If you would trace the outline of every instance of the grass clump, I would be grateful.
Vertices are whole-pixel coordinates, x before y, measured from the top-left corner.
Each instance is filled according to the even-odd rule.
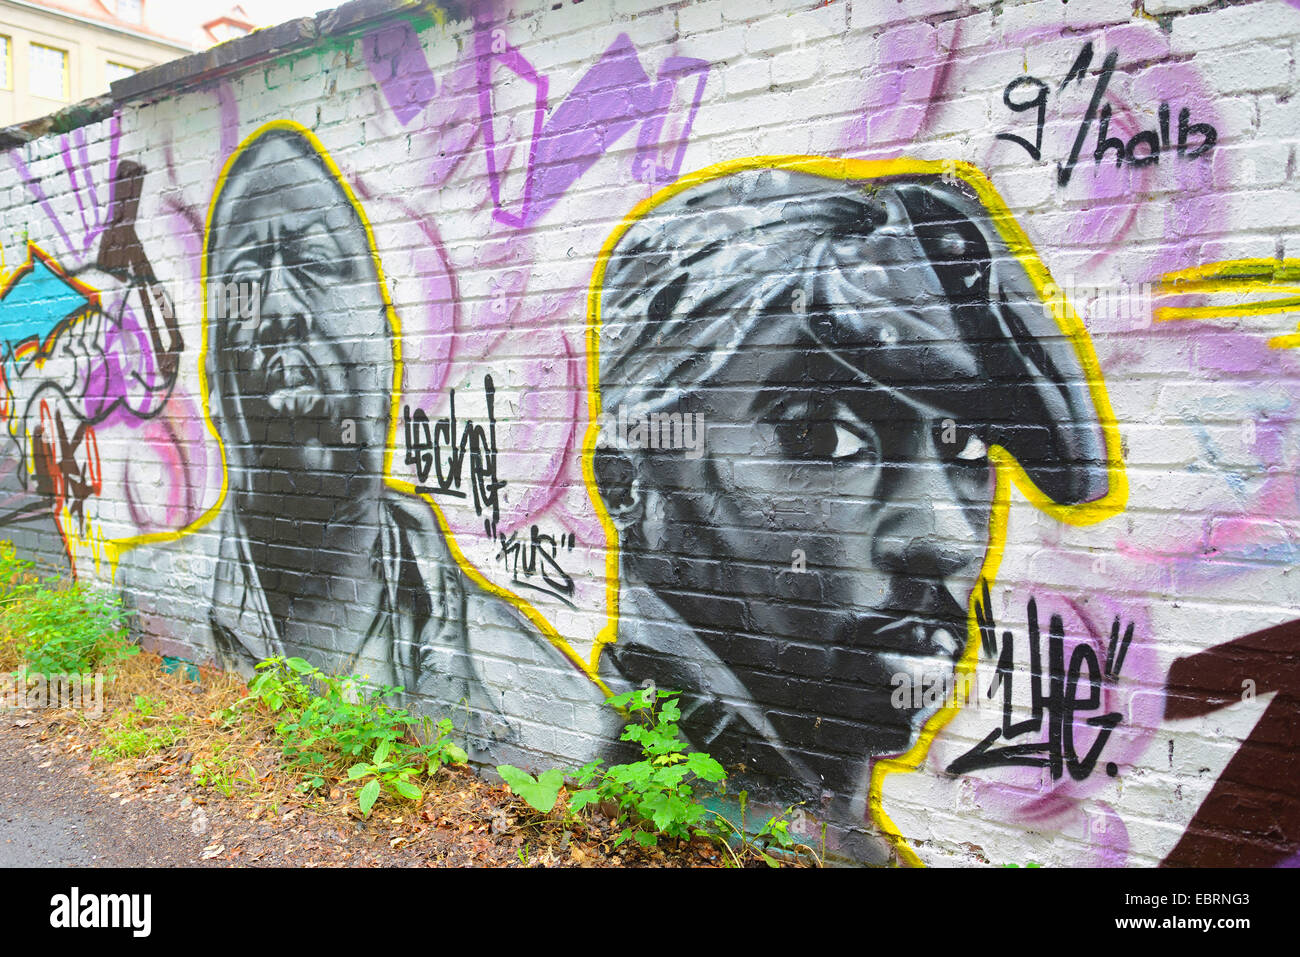
[[[22,666],[28,674],[65,675],[105,672],[111,674],[119,662],[139,652],[139,647],[130,641],[125,612],[119,597],[95,586],[36,575],[34,563],[19,558],[12,542],[0,542],[0,666],[12,671]]]
[[[188,724],[184,716],[171,713],[161,698],[137,694],[129,708],[115,710],[104,732],[106,743],[92,751],[95,756],[111,761],[143,756],[173,747],[184,738]]]

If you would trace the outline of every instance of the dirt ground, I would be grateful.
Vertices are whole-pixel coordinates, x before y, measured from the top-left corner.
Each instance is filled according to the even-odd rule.
[[[111,761],[91,753],[103,744],[106,719],[91,721],[72,711],[0,711],[0,866],[131,866],[456,867],[718,867],[734,862],[729,851],[700,838],[690,843],[664,839],[656,849],[614,844],[619,829],[598,810],[576,821],[536,813],[502,785],[491,785],[464,767],[446,768],[428,785],[422,802],[378,803],[367,821],[361,817],[354,792],[333,787],[328,794],[302,795],[279,772],[276,750],[270,740],[247,743],[241,756],[258,788],[229,795],[198,783],[189,766],[200,742],[184,740],[141,757]],[[118,700],[143,686],[167,700],[174,711],[192,703],[189,716],[205,714],[222,695],[229,699],[229,677],[205,671],[197,684],[161,671],[156,657],[141,655],[130,665],[134,676],[115,695]],[[107,715],[116,702],[110,694]]]

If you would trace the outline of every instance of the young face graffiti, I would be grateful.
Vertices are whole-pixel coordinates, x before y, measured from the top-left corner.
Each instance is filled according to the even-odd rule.
[[[244,492],[276,499],[292,484],[295,496],[306,493],[343,502],[374,502],[373,489],[382,479],[382,450],[392,385],[391,342],[379,277],[363,223],[336,175],[299,132],[273,129],[248,146],[229,170],[214,205],[208,260],[210,354],[215,357],[216,387],[230,436],[245,445],[244,463],[252,480]],[[236,296],[222,298],[219,291],[229,289]]]
[[[667,580],[648,582],[705,635],[727,629],[731,648],[743,633],[766,648],[742,678],[785,742],[803,752],[836,754],[831,760],[807,759],[832,786],[847,784],[840,776],[867,754],[903,751],[938,704],[923,705],[919,696],[896,709],[892,690],[903,675],[909,688],[945,684],[966,645],[966,602],[986,552],[993,485],[987,450],[977,425],[895,388],[851,379],[834,359],[799,337],[793,321],[784,322],[790,350],[740,350],[705,387],[684,400],[696,404],[709,424],[707,457],[674,471],[674,486],[713,489],[716,494],[666,501],[666,510],[684,536],[671,546],[706,553],[728,570],[718,587],[747,597],[732,619],[697,592]],[[812,656],[817,670],[800,678],[777,677],[781,655]]]
[[[1076,357],[974,197],[933,177],[889,180],[872,186],[779,170],[758,170],[706,182],[653,208],[617,240],[600,287],[600,384],[604,412],[625,406],[702,415],[708,430],[703,456],[598,446],[592,464],[601,495],[621,534],[623,589],[650,591],[693,636],[666,639],[650,613],[624,615],[610,657],[624,677],[684,688],[694,696],[684,726],[699,746],[752,771],[801,776],[840,795],[861,792],[872,757],[907,751],[944,696],[895,696],[897,686],[945,688],[967,642],[966,604],[988,550],[993,481],[987,449],[996,442],[1012,453],[1044,492],[1059,502],[1089,501],[1105,493],[1102,446]],[[727,692],[704,661],[717,659],[736,681]]]

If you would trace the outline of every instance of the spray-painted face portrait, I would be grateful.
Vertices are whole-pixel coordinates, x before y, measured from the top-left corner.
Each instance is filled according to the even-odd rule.
[[[290,130],[272,130],[246,149],[231,168],[214,205],[208,256],[208,304],[216,382],[228,418],[248,431],[244,438],[257,453],[248,464],[256,471],[278,474],[299,469],[353,480],[377,479],[393,371],[391,346],[379,278],[362,221],[333,173],[302,136]],[[342,441],[348,422],[353,422],[363,441]]]
[[[216,526],[216,560],[208,615],[214,652],[226,665],[246,671],[272,656],[300,656],[327,673],[354,675],[377,687],[403,689],[414,710],[455,718],[469,749],[489,761],[500,747],[539,751],[556,747],[550,726],[607,709],[589,675],[533,630],[517,609],[464,574],[428,503],[388,482],[384,454],[399,363],[393,347],[398,323],[385,289],[382,266],[363,210],[346,179],[307,129],[279,120],[251,134],[233,155],[212,202],[206,256],[208,307],[206,369],[212,425],[222,441],[228,485]],[[549,698],[557,709],[551,724],[523,721],[537,699]]]
[[[300,654],[334,670],[382,672],[391,656],[399,605],[428,603],[417,587],[406,597],[398,588],[411,551],[392,530],[395,506],[384,488],[383,456],[394,377],[391,333],[381,275],[366,226],[339,173],[301,130],[273,125],[249,138],[231,163],[214,197],[206,252],[207,370],[211,412],[226,452],[229,498],[214,608],[235,609],[216,616],[257,613],[249,621],[213,621],[227,647],[255,648],[254,659],[274,653]],[[355,600],[341,612],[328,606],[341,589]]]
[[[697,417],[707,431],[701,455],[629,440],[608,427],[591,460],[598,491],[620,538],[622,587],[618,639],[607,651],[607,666],[629,679],[688,691],[684,728],[697,746],[748,771],[796,779],[836,795],[862,796],[872,757],[905,752],[944,699],[895,695],[899,685],[947,687],[967,642],[967,606],[989,548],[994,479],[988,449],[996,443],[1012,454],[1043,493],[1060,504],[1090,501],[1106,493],[1103,443],[1076,355],[973,193],[932,176],[855,183],[785,170],[752,170],[702,182],[653,207],[615,242],[599,291],[599,372],[603,421],[653,422],[667,412]]]

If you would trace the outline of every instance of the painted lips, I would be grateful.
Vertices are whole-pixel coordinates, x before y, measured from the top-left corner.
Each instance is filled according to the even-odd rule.
[[[880,652],[879,661],[883,671],[888,672],[891,689],[902,687],[925,690],[934,688],[947,689],[965,644],[959,636],[965,633],[957,623],[944,624],[916,619],[905,619],[881,630],[890,635],[889,646]],[[905,694],[902,699],[906,703],[900,710],[907,718],[914,736],[928,719],[939,711],[947,697],[945,692],[937,696],[930,695],[927,704],[925,695]],[[897,638],[907,636],[907,647],[898,647]],[[894,696],[891,692],[891,707],[894,703]]]
[[[933,682],[947,683],[961,658],[965,645],[965,622],[955,614],[905,615],[895,618],[874,617],[857,619],[841,633],[836,647],[843,652],[841,678],[855,676],[856,680],[879,694],[881,706],[892,711],[890,700],[901,679],[907,687],[920,686]],[[914,708],[909,695],[907,707],[900,709],[914,727],[937,709],[933,707]]]
[[[960,659],[964,644],[964,626],[960,620],[936,620],[932,617],[906,616],[880,623],[878,619],[859,622],[846,644],[858,649],[872,651],[882,656],[903,660],[944,659],[952,666]]]
[[[298,417],[313,414],[324,404],[325,398],[321,385],[322,377],[316,366],[303,350],[297,347],[288,347],[273,351],[265,361],[262,377],[265,400],[273,413]]]

